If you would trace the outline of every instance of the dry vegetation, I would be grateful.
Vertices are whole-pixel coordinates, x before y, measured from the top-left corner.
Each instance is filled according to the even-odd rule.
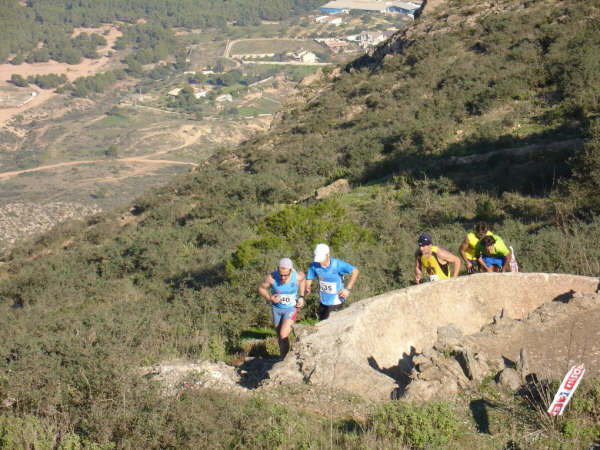
[[[491,13],[479,15],[467,28],[425,15],[407,41],[400,34],[386,46],[339,71],[330,72],[300,92],[309,102],[285,106],[270,132],[253,136],[234,147],[222,147],[198,168],[136,198],[128,216],[108,211],[78,223],[70,222],[3,254],[1,269],[0,301],[0,439],[28,448],[41,441],[51,447],[158,448],[206,447],[241,448],[520,448],[543,447],[586,448],[600,438],[598,381],[583,386],[567,417],[553,422],[519,397],[498,391],[489,379],[472,398],[417,406],[398,401],[375,406],[360,418],[337,412],[324,400],[320,416],[259,397],[244,398],[203,389],[186,389],[174,397],[163,396],[160,387],[139,375],[139,368],[174,359],[236,361],[245,358],[244,333],[250,328],[271,326],[268,308],[256,299],[256,287],[281,255],[291,256],[299,267],[307,267],[315,242],[328,241],[337,256],[359,266],[361,273],[352,301],[410,285],[413,280],[415,237],[425,229],[445,248],[455,249],[476,221],[485,220],[517,250],[522,270],[598,275],[600,250],[592,244],[600,238],[599,197],[600,131],[598,97],[598,28],[588,19],[598,13],[597,2],[574,0],[567,2],[510,0]],[[63,140],[71,158],[97,160],[108,144],[118,142],[109,154],[138,151],[134,144],[152,124],[144,112],[112,109],[117,102],[92,96],[89,109],[65,116],[64,129],[81,122],[89,125]],[[542,146],[540,153],[498,156],[461,172],[445,165],[450,156],[480,154],[536,143]],[[311,198],[315,189],[346,177],[356,189],[323,202]],[[569,148],[557,155],[543,151],[543,144],[575,138],[585,140],[584,148]],[[42,153],[18,152],[31,159],[6,160],[2,163],[41,165],[63,146]],[[469,15],[475,0],[448,0],[448,16]],[[475,401],[494,404],[488,417],[497,426],[484,430]],[[312,296],[300,316],[313,319],[318,303]],[[501,106],[522,100],[516,131],[512,109]],[[173,129],[192,124],[178,113],[172,113]],[[275,356],[268,342],[256,349],[258,357]],[[13,194],[25,190],[17,182],[31,173],[11,179]],[[45,123],[44,136],[66,133]],[[176,152],[206,151],[202,145],[192,144]],[[471,124],[467,138],[456,140],[465,123]],[[302,388],[281,395],[302,399]],[[119,185],[119,195],[126,196],[127,186]],[[460,47],[470,50],[453,58]],[[168,142],[176,148],[186,141]]]

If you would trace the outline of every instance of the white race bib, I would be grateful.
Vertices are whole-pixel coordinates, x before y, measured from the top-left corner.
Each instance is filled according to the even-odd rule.
[[[336,295],[338,292],[337,287],[337,283],[333,282],[319,281],[320,287],[320,291],[323,293]]]
[[[429,274],[428,279],[431,283],[431,281],[437,281],[439,280],[439,276],[435,274],[434,275],[430,275]]]
[[[279,294],[280,298],[280,302],[278,302],[282,305],[294,305],[296,302],[296,295],[297,294],[294,293],[290,294]]]

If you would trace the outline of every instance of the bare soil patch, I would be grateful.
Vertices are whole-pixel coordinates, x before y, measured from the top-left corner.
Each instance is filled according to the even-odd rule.
[[[117,39],[122,33],[113,25],[106,25],[99,28],[79,28],[74,30],[73,37],[83,32],[103,34],[107,41],[107,45],[99,49],[100,58],[95,60],[85,59],[79,64],[73,65],[51,61],[44,63],[13,65],[8,63],[0,64],[0,87],[11,87],[7,82],[14,73],[26,78],[29,76],[53,74],[65,74],[70,81],[82,76],[90,76],[107,70],[114,64],[108,54]],[[36,107],[55,95],[52,90],[44,90],[37,88],[28,88],[29,92],[33,91],[37,92],[37,96],[23,107],[0,108],[0,126],[2,126],[12,118],[23,111]],[[104,35],[105,30],[109,30],[108,34]]]
[[[35,91],[38,94],[29,101],[29,102],[22,106],[18,107],[0,108],[0,127],[4,125],[17,115],[37,107],[50,98],[55,95],[52,90],[44,90],[37,88],[34,89],[30,88],[26,88],[31,92]],[[8,87],[8,83],[0,81],[0,86]],[[1,71],[1,65],[0,66]]]
[[[427,0],[427,3],[423,10],[423,14],[426,14],[432,12],[442,5],[446,3],[446,0]]]

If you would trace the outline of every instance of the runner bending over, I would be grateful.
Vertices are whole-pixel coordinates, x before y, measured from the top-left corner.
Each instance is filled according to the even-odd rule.
[[[461,264],[458,257],[444,249],[433,245],[432,237],[426,233],[422,233],[418,239],[418,248],[415,253],[415,278],[416,284],[420,283],[422,275],[426,275],[427,281],[436,281],[442,279],[450,278],[450,271],[449,264],[453,264],[453,270],[452,277],[458,276]]]
[[[279,260],[277,270],[268,275],[258,289],[259,294],[264,297],[271,306],[274,324],[274,326],[277,331],[281,357],[283,360],[289,351],[289,335],[297,316],[297,309],[304,305],[304,294],[305,275],[303,272],[295,271],[291,259],[287,258],[283,258]]]
[[[503,240],[498,236],[494,235],[495,236],[486,236],[479,241],[475,249],[475,254],[480,265],[480,272],[500,272],[508,270],[511,258],[511,252],[506,246]]]
[[[355,283],[359,272],[357,268],[346,262],[331,257],[329,246],[325,244],[318,244],[315,249],[314,256],[314,261],[309,267],[306,278],[305,293],[307,297],[310,294],[312,286],[312,280],[318,277],[320,293],[319,320],[326,320],[329,316],[330,312],[340,310],[344,301],[348,298],[349,294]],[[350,274],[350,278],[346,286],[344,286],[344,274]]]

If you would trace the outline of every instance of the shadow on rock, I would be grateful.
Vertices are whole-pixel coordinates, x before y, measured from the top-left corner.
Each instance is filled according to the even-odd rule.
[[[386,368],[381,368],[373,356],[367,358],[370,367],[394,379],[399,386],[392,393],[391,398],[399,398],[403,395],[407,385],[410,383],[410,375],[414,366],[413,359],[416,354],[416,349],[412,345],[409,353],[404,352],[401,359],[399,359],[397,365]]]
[[[269,378],[268,371],[281,359],[275,358],[247,358],[245,362],[239,366],[238,365],[237,371],[240,377],[240,380],[238,384],[248,389],[255,389],[259,387],[264,380]]]
[[[552,301],[557,302],[565,303],[569,303],[574,297],[575,291],[571,289],[571,290],[555,297]]]

